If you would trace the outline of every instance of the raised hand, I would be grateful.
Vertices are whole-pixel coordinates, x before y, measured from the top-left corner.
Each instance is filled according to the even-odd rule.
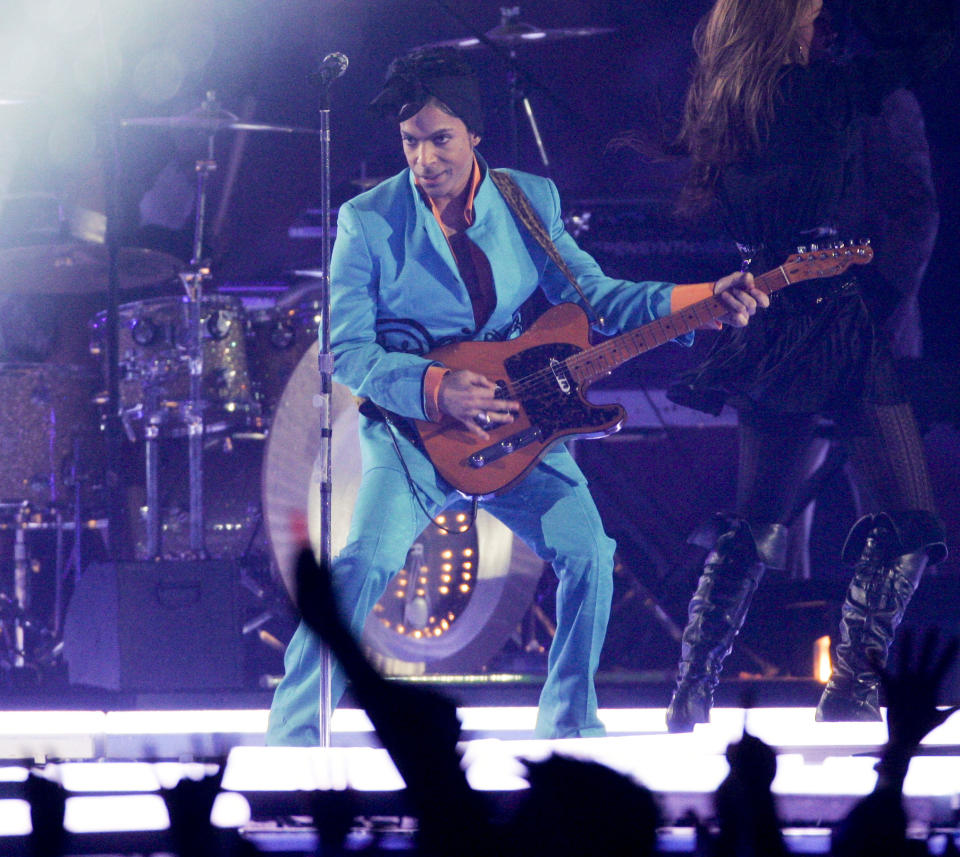
[[[912,754],[926,735],[946,721],[960,706],[956,705],[940,709],[937,703],[944,677],[957,658],[960,642],[956,637],[951,639],[939,650],[939,634],[934,628],[925,634],[919,653],[915,658],[913,638],[908,630],[901,638],[897,672],[886,669],[878,669],[887,702],[888,747]]]

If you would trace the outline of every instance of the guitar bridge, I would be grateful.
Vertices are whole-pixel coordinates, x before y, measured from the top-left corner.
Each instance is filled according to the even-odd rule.
[[[558,359],[551,357],[549,361],[549,366],[560,389],[565,395],[570,395],[572,388],[569,378],[567,377],[563,363]]]
[[[530,444],[542,440],[542,431],[536,427],[531,427],[507,437],[490,446],[476,452],[467,459],[468,464],[476,470],[511,454],[517,450]]]

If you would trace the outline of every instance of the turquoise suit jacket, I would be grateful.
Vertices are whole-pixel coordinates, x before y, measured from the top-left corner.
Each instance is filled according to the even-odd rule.
[[[475,220],[466,233],[486,255],[491,265],[497,300],[493,314],[480,330],[476,330],[470,298],[440,226],[415,186],[412,172],[407,169],[341,206],[331,264],[331,344],[335,359],[334,378],[357,394],[403,417],[424,419],[423,379],[430,362],[421,355],[449,341],[506,339],[520,334],[519,309],[539,286],[551,302],[582,302],[572,285],[518,220],[492,181],[485,176],[475,196]],[[578,248],[563,226],[557,186],[546,178],[510,170],[510,174],[525,193],[590,301],[606,322],[605,334],[629,329],[669,313],[671,284],[659,282],[632,282],[606,277],[591,256]]]

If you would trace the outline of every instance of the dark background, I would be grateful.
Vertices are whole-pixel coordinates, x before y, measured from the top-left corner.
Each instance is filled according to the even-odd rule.
[[[495,3],[459,0],[443,4],[426,0],[217,0],[146,0],[136,3],[87,0],[78,4],[9,3],[0,28],[4,50],[0,66],[0,96],[25,94],[28,103],[2,108],[7,192],[44,189],[102,212],[111,189],[119,193],[122,216],[116,224],[127,240],[145,239],[136,222],[136,202],[166,163],[176,161],[188,176],[205,143],[203,135],[177,135],[155,128],[117,128],[121,118],[178,115],[198,107],[206,91],[214,91],[221,106],[248,121],[316,129],[318,93],[307,77],[327,52],[340,51],[350,58],[349,70],[332,88],[332,184],[335,203],[355,193],[359,176],[390,176],[403,165],[395,129],[368,116],[364,106],[376,92],[389,59],[413,46],[490,30],[500,22],[500,7]],[[629,152],[608,152],[610,140],[623,132],[654,125],[658,108],[669,117],[676,112],[687,77],[692,27],[710,5],[704,0],[647,0],[643,3],[578,0],[534,0],[521,6],[520,20],[545,28],[589,27],[613,29],[594,36],[523,44],[516,55],[521,87],[529,95],[551,162],[550,170],[571,213],[583,204],[673,201],[681,166],[645,163]],[[208,238],[214,252],[215,276],[225,280],[269,278],[316,256],[317,247],[288,239],[287,228],[319,201],[319,145],[317,136],[222,132],[215,139],[219,168],[211,181]],[[958,220],[956,188],[960,166],[957,138],[958,61],[957,57],[917,90],[926,118],[941,209],[940,237],[925,291],[926,335],[930,354],[956,355],[957,323],[951,300]],[[508,57],[480,47],[464,52],[480,73],[489,121],[481,149],[492,165],[511,165],[543,173],[523,115],[511,116]],[[669,277],[682,259],[634,273],[634,277]],[[646,219],[641,238],[676,228]],[[189,255],[190,241],[169,244]],[[704,265],[703,278],[723,273]]]

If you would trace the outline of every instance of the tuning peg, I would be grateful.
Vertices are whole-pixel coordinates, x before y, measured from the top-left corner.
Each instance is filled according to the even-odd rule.
[[[811,252],[815,252],[819,250],[819,245],[815,244],[810,244],[809,248]]]
[[[801,245],[797,247],[797,253],[799,254],[803,254],[807,252],[807,248],[805,245]]]

